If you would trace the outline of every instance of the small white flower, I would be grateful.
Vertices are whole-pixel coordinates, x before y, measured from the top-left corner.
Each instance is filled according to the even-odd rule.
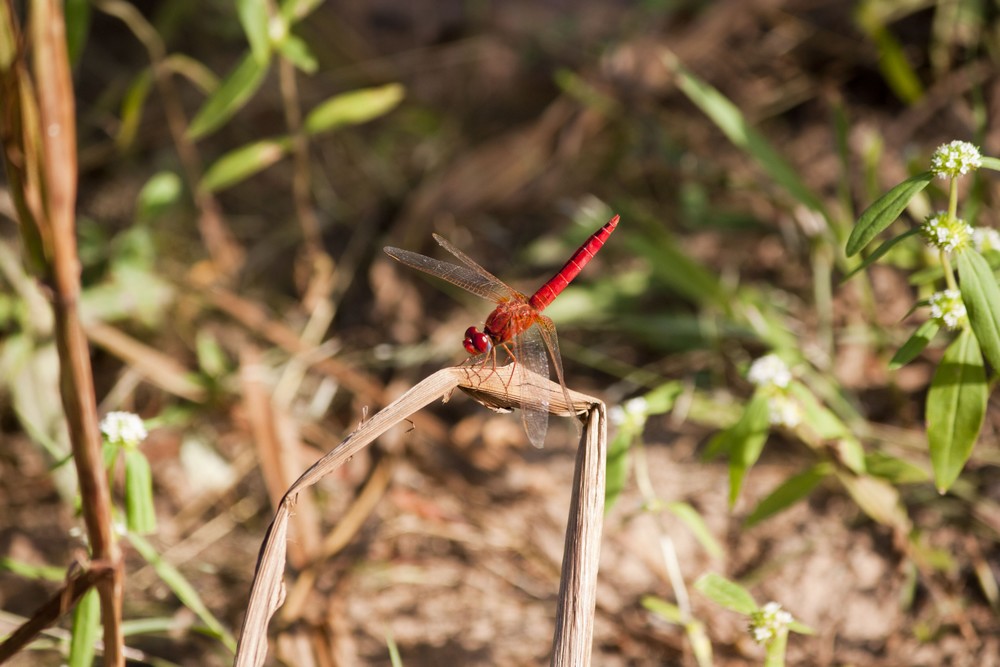
[[[967,311],[959,290],[944,290],[934,294],[929,298],[930,314],[933,319],[950,330],[961,328],[968,322]]]
[[[1000,251],[1000,231],[991,227],[975,227],[973,230],[973,242],[976,249],[981,252],[989,250]]]
[[[620,426],[625,423],[626,413],[624,409],[618,405],[614,405],[608,409],[608,421],[614,426]]]
[[[625,402],[623,406],[625,413],[630,416],[638,416],[640,417],[646,414],[648,410],[648,403],[645,397],[640,396],[631,399]]]
[[[947,252],[970,246],[973,233],[972,227],[960,218],[951,218],[946,211],[940,211],[927,218],[921,227],[921,233],[927,242],[934,247]]]
[[[770,398],[768,402],[769,416],[769,420],[772,425],[790,428],[794,428],[800,424],[802,420],[802,412],[797,402],[790,397],[783,394],[779,394]]]
[[[128,412],[109,412],[100,423],[100,430],[109,444],[128,447],[135,447],[146,438],[147,432],[142,420],[139,416]]]
[[[774,354],[769,354],[755,360],[751,365],[747,375],[748,380],[757,387],[774,386],[783,389],[788,387],[792,378],[791,373],[784,361]]]
[[[978,147],[968,142],[956,140],[940,146],[936,149],[931,159],[931,171],[940,178],[954,178],[979,168],[982,163],[982,157]]]
[[[778,602],[769,602],[760,609],[754,612],[750,616],[749,630],[754,640],[760,644],[765,644],[777,637],[780,632],[788,627],[793,621],[792,615],[788,612],[783,610]]]

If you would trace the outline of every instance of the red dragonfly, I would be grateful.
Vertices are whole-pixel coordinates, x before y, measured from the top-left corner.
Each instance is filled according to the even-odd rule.
[[[434,239],[465,265],[457,265],[398,248],[387,247],[383,250],[397,261],[445,280],[496,304],[496,308],[486,318],[482,331],[472,326],[466,330],[463,344],[469,354],[475,356],[484,355],[484,363],[491,358],[495,366],[497,350],[504,349],[515,363],[515,373],[518,368],[549,378],[549,358],[569,405],[571,404],[565,382],[555,327],[551,319],[541,313],[570,283],[603,246],[619,222],[619,216],[615,215],[583,243],[558,272],[529,297],[508,286],[442,237],[434,234]],[[535,447],[542,447],[548,423],[547,401],[542,401],[544,408],[539,409],[522,400],[522,420],[529,439]]]

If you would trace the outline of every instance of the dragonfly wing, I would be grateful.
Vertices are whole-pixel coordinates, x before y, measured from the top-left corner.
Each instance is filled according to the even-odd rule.
[[[478,272],[466,267],[432,258],[424,255],[393,247],[385,247],[384,251],[392,258],[406,265],[447,281],[470,292],[495,303],[513,298],[511,289],[483,269]]]
[[[500,290],[504,299],[514,299],[527,300],[526,296],[510,287],[479,264],[474,260],[444,238],[434,233],[433,238],[445,249],[467,266],[467,267]]]
[[[549,357],[555,370],[556,378],[562,389],[567,406],[572,406],[573,404],[565,381],[555,326],[550,318],[540,315],[537,324],[531,329],[537,329],[544,344],[544,348],[548,350]],[[574,420],[574,421],[579,431],[579,420]]]
[[[545,379],[549,378],[548,354],[539,326],[532,326],[514,339],[514,353],[516,360],[515,374],[521,392],[532,391],[532,384],[525,371],[532,372]],[[547,399],[543,399],[540,406],[531,405],[521,396],[522,421],[530,442],[536,447],[541,448],[544,443],[549,417]]]

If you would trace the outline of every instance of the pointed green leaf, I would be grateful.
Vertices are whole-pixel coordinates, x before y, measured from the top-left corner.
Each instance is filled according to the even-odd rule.
[[[647,595],[641,598],[641,604],[644,608],[671,623],[682,625],[685,623],[685,614],[674,604],[655,596]]]
[[[970,323],[984,355],[996,372],[1000,372],[1000,287],[986,260],[977,251],[967,248],[957,254],[957,261],[962,299],[967,310]]]
[[[269,20],[266,0],[236,0],[236,6],[240,22],[246,35],[254,58],[259,65],[267,65],[270,55]]]
[[[750,126],[737,106],[716,89],[695,76],[683,66],[674,54],[666,53],[662,58],[665,65],[676,74],[679,89],[713,121],[732,143],[749,154],[761,166],[771,179],[782,187],[799,203],[828,217],[821,201],[799,177],[799,173],[778,153],[762,134]]]
[[[137,449],[130,447],[125,449],[125,493],[127,526],[129,531],[140,535],[155,532],[156,528],[156,517],[153,496],[152,478],[150,466],[144,454]]]
[[[126,533],[126,537],[135,550],[152,566],[160,578],[173,592],[186,607],[198,616],[211,632],[220,639],[226,647],[235,653],[236,645],[235,640],[226,628],[211,612],[201,599],[195,587],[170,563],[162,558],[150,542],[138,535]]]
[[[843,280],[847,280],[877,261],[896,245],[904,240],[920,233],[919,227],[915,227],[904,232],[886,241],[882,244],[846,275]]]
[[[790,507],[810,494],[818,484],[828,477],[831,471],[831,464],[821,463],[786,480],[761,501],[746,520],[744,525],[748,528]]]
[[[91,667],[94,662],[95,648],[97,643],[100,625],[100,601],[96,589],[91,588],[79,601],[73,611],[73,624],[67,663],[69,667]]]
[[[66,28],[67,48],[70,61],[74,67],[78,64],[85,46],[91,23],[91,12],[90,3],[86,0],[66,0],[64,4],[64,21]]]
[[[744,587],[715,573],[708,573],[697,580],[694,585],[696,589],[721,606],[748,616],[759,608],[753,597]]]
[[[291,142],[286,136],[275,139],[267,139],[243,146],[226,153],[208,168],[198,187],[203,191],[216,192],[235,185],[273,165],[290,152]]]
[[[852,474],[846,471],[838,470],[836,476],[854,501],[865,514],[880,524],[892,527],[904,534],[908,533],[911,528],[911,523],[904,507],[901,502],[899,490],[886,480],[868,475],[861,476]]]
[[[978,435],[984,418],[988,393],[982,359],[976,337],[968,330],[963,330],[947,349],[934,376],[927,397],[926,418],[929,444],[936,487],[943,494],[957,478],[969,457]]]
[[[121,118],[115,140],[116,146],[122,150],[131,147],[133,143],[142,119],[143,108],[150,91],[152,83],[152,74],[148,68],[141,71],[129,86],[123,98],[121,108]]]
[[[889,363],[889,369],[895,370],[907,364],[918,356],[926,347],[940,329],[940,324],[935,320],[928,320],[921,325],[897,351]]]
[[[671,501],[666,504],[666,509],[683,522],[693,534],[709,555],[713,557],[721,557],[724,552],[721,546],[712,534],[704,520],[694,507],[687,503],[678,501]]]
[[[289,33],[286,37],[277,44],[277,48],[283,56],[292,62],[296,68],[308,74],[316,73],[318,66],[318,61],[306,42],[296,35]]]
[[[914,196],[925,188],[933,178],[933,174],[929,170],[911,177],[894,187],[868,207],[862,214],[852,231],[846,245],[846,255],[851,256],[856,254],[863,248],[876,236],[894,222],[906,207]]]
[[[399,104],[404,95],[404,88],[400,84],[392,83],[383,86],[353,91],[335,96],[325,101],[309,113],[305,121],[305,128],[308,133],[313,134],[330,131],[343,126],[361,124],[383,115]]]
[[[742,417],[729,431],[730,483],[729,502],[730,506],[735,505],[746,473],[758,459],[768,436],[770,427],[769,399],[759,390],[750,401]]]
[[[260,86],[267,72],[267,66],[258,62],[252,53],[247,53],[239,64],[221,83],[205,102],[192,121],[187,132],[189,140],[197,140],[216,130],[245,105]]]
[[[982,157],[982,168],[986,168],[997,171],[1000,171],[1000,158],[990,157]]]
[[[875,451],[866,456],[866,469],[873,476],[885,479],[894,485],[923,483],[930,479],[925,469],[903,459],[891,456],[882,452]]]

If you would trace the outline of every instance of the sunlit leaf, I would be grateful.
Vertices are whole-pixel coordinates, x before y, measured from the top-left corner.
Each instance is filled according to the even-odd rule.
[[[239,64],[221,83],[205,102],[192,121],[188,129],[188,137],[193,140],[202,138],[220,127],[247,103],[262,83],[268,67],[259,63],[251,53],[247,53]]]
[[[143,70],[136,76],[123,97],[121,109],[121,119],[115,139],[115,143],[119,149],[127,149],[132,145],[141,122],[145,102],[150,92],[152,81],[152,73],[148,68]]]
[[[307,115],[305,122],[305,130],[312,134],[330,131],[340,127],[364,123],[386,114],[402,101],[405,89],[399,84],[393,83],[382,86],[348,92],[333,97],[320,104]]]
[[[985,168],[997,171],[1000,171],[1000,158],[990,157],[985,157],[985,155],[982,159],[982,168]]]
[[[168,171],[160,171],[152,176],[141,189],[136,204],[136,217],[140,220],[151,220],[178,204],[183,193],[184,186],[180,176],[174,172]]]
[[[708,573],[697,580],[694,585],[697,590],[721,606],[745,615],[750,615],[759,608],[753,597],[744,587],[715,573]]]
[[[857,273],[865,269],[877,261],[896,245],[901,242],[911,237],[920,233],[919,227],[914,227],[888,240],[883,243],[845,276],[843,280],[847,280]]]
[[[978,436],[984,418],[988,393],[982,357],[976,337],[968,330],[963,330],[947,349],[935,374],[927,395],[926,421],[930,451],[936,486],[941,493],[945,492],[957,478],[969,457]]]
[[[846,245],[846,255],[851,256],[856,254],[876,236],[896,220],[909,203],[911,199],[925,188],[934,177],[930,170],[911,177],[896,186],[869,206],[862,214],[852,231]]]
[[[91,667],[93,664],[100,626],[100,599],[96,589],[91,588],[78,602],[73,611],[73,621],[67,665],[71,667]]]
[[[296,68],[306,73],[311,74],[316,72],[318,68],[318,61],[306,42],[296,35],[290,33],[276,45],[281,54],[294,64]]]
[[[800,500],[808,496],[831,472],[830,464],[820,463],[786,480],[760,502],[746,520],[745,524],[748,528],[790,507]]]
[[[737,500],[746,473],[757,461],[769,434],[770,426],[769,400],[762,392],[757,392],[749,402],[741,419],[727,431],[729,459],[730,486],[729,495],[729,503],[732,507]]]
[[[722,557],[723,549],[715,538],[702,517],[690,504],[678,501],[673,501],[666,504],[666,509],[686,525],[709,555],[713,557]]]
[[[129,531],[140,535],[153,533],[156,529],[156,517],[153,499],[152,474],[148,460],[142,452],[134,448],[126,448],[124,453],[125,465],[125,484],[126,518],[127,526]]]
[[[799,177],[798,173],[773,147],[763,135],[749,125],[739,108],[717,90],[688,71],[673,54],[667,53],[662,59],[666,66],[677,75],[677,85],[720,129],[733,144],[745,151],[756,160],[772,180],[783,187],[796,201],[828,218],[825,208],[819,199]]]
[[[940,329],[940,324],[935,320],[928,320],[923,323],[897,351],[889,363],[889,368],[893,370],[897,369],[907,364],[914,359],[923,351]]]
[[[290,151],[291,141],[286,137],[274,139],[266,139],[237,148],[223,155],[207,169],[199,185],[202,190],[214,192],[222,190],[237,184],[271,166],[283,158]]]
[[[957,261],[962,299],[967,310],[970,323],[983,353],[995,371],[1000,371],[1000,287],[986,260],[977,252],[970,248],[957,253]]]
[[[240,21],[249,43],[251,52],[259,65],[266,65],[270,56],[269,21],[266,0],[236,0],[236,8]]]

